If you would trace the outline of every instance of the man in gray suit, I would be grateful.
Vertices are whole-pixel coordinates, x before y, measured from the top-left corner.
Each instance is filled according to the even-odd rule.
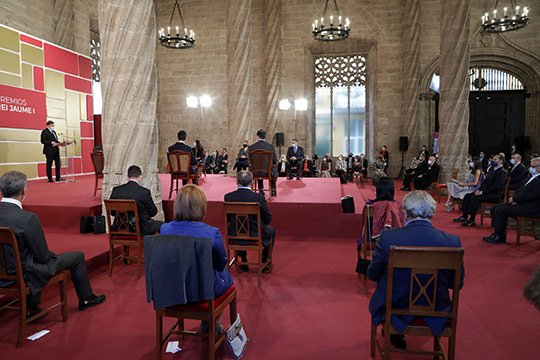
[[[11,171],[4,174],[0,179],[0,189],[2,196],[0,203],[0,226],[12,228],[16,235],[21,258],[25,281],[31,292],[27,297],[28,316],[40,312],[39,305],[41,301],[41,290],[58,271],[70,269],[71,276],[79,301],[78,307],[81,311],[100,304],[105,300],[105,295],[94,296],[88,277],[84,255],[82,252],[74,251],[56,255],[48,249],[44,233],[37,215],[22,209],[22,203],[27,193],[27,178],[25,174],[15,171]],[[10,285],[0,283],[0,287]],[[15,271],[8,266],[8,271]],[[10,249],[6,253],[12,253]]]

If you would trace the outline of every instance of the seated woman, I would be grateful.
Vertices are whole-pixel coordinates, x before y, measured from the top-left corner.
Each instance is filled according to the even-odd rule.
[[[245,170],[249,167],[248,150],[249,144],[248,140],[244,140],[243,143],[242,147],[238,152],[237,156],[237,160],[233,168],[233,170],[241,171]]]
[[[206,214],[207,202],[204,192],[196,185],[188,184],[179,189],[174,205],[174,220],[161,226],[160,235],[180,235],[208,239],[212,239],[212,257],[214,272],[214,297],[217,298],[221,296],[234,284],[231,275],[226,267],[228,259],[221,234],[219,230],[202,222]],[[216,331],[223,332],[223,327],[217,318],[216,323]],[[201,329],[207,331],[209,325],[202,322]]]
[[[360,184],[361,180],[361,178],[363,175],[363,167],[359,156],[355,156],[353,162],[351,169],[352,167],[352,177],[353,181],[356,185]]]
[[[464,182],[460,182],[452,181],[446,184],[448,193],[448,199],[444,206],[449,208],[444,211],[449,212],[454,210],[455,206],[455,202],[459,199],[463,200],[466,194],[476,191],[481,185],[484,179],[484,175],[482,171],[482,163],[479,158],[475,157],[474,160],[467,160],[468,164],[472,171],[466,175]]]
[[[377,157],[377,159],[374,163],[374,171],[372,183],[374,185],[376,185],[380,178],[385,177],[387,176],[385,172],[384,171],[385,167],[385,163],[383,160],[383,156],[380,152]]]
[[[332,162],[329,154],[326,154],[323,158],[320,164],[320,171],[321,177],[324,177],[329,178],[333,175],[331,175],[332,171]]]
[[[204,162],[205,152],[205,151],[200,141],[201,140],[195,140],[194,145],[193,143],[194,147],[193,146],[192,150],[194,153],[196,160],[198,164],[202,164]]]
[[[341,184],[345,184],[347,181],[346,177],[347,165],[346,161],[344,160],[342,155],[340,154],[336,163],[336,175],[341,178],[340,179]]]
[[[312,159],[311,168],[311,172],[313,177],[318,177],[319,175],[319,166],[320,164],[319,159],[316,153],[314,153]]]

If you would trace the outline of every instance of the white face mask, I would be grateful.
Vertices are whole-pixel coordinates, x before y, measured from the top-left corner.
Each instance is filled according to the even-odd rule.
[[[384,151],[387,149],[384,147],[381,149]]]
[[[51,129],[49,130],[54,131],[55,130],[55,126],[53,126],[49,128]]]
[[[197,144],[195,143],[193,143],[193,147],[196,147]]]
[[[469,162],[470,169],[471,168],[475,167],[474,166],[474,163],[473,162]]]
[[[432,161],[430,160],[428,160],[428,164],[431,165],[432,165]]]

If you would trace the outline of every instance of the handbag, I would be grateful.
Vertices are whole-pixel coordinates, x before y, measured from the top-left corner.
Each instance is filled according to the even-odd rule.
[[[226,335],[227,343],[235,360],[241,359],[245,350],[248,341],[251,341],[247,337],[239,314],[237,314],[237,318],[226,331]]]
[[[83,234],[92,233],[93,231],[93,218],[94,217],[90,216],[83,215],[82,217],[81,215],[80,228],[80,233]]]

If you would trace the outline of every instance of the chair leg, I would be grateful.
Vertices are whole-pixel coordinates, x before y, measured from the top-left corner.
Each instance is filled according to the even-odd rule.
[[[377,332],[377,327],[370,318],[371,325],[370,350],[370,354],[372,358],[376,356],[376,344],[377,338],[376,340]]]
[[[208,340],[209,348],[208,347],[209,353],[209,360],[215,360],[215,350],[216,352],[215,339],[216,330],[215,323],[215,319],[212,315],[208,321],[209,323],[209,331],[208,336],[209,336]]]
[[[390,338],[391,336],[390,331],[386,331],[386,330],[390,330],[391,325],[386,329],[385,330],[384,342],[383,353],[383,359],[386,360],[390,360]]]
[[[112,275],[113,265],[114,247],[112,243],[110,241],[109,258],[109,271],[108,276],[111,277]]]
[[[61,301],[62,305],[61,304],[62,312],[62,317],[64,323],[68,320],[67,291],[67,287],[65,285],[64,280],[60,281],[59,282],[59,288]]]
[[[98,184],[98,175],[95,175],[95,183],[94,194],[93,196],[95,197],[97,192]]]
[[[170,191],[169,194],[169,199],[171,198],[173,189],[174,180],[171,175]]]
[[[259,248],[258,255],[258,288],[262,287],[261,286],[262,280],[262,270],[263,266],[262,259],[262,248]]]
[[[367,280],[367,276],[368,275],[364,274],[364,294],[367,294],[367,287],[368,283]]]
[[[448,360],[455,360],[455,342],[456,344],[455,336],[450,336],[448,339]]]
[[[142,257],[142,248],[139,243],[138,251],[137,266],[137,280],[139,280],[141,276]]]
[[[19,319],[19,328],[16,346],[16,348],[20,348],[22,346],[24,339],[24,333],[26,322],[26,313],[27,311],[26,296],[22,296],[19,300],[20,304]]]
[[[230,316],[230,324],[232,325],[236,319],[237,315],[237,307],[236,296],[232,301],[229,306]]]
[[[163,333],[162,322],[162,318],[156,311],[156,346],[155,350],[156,360],[160,360],[161,358],[162,344]]]
[[[521,233],[522,223],[519,217],[520,216],[516,217],[517,222],[516,227],[516,245],[519,245],[520,243],[520,237]]]

